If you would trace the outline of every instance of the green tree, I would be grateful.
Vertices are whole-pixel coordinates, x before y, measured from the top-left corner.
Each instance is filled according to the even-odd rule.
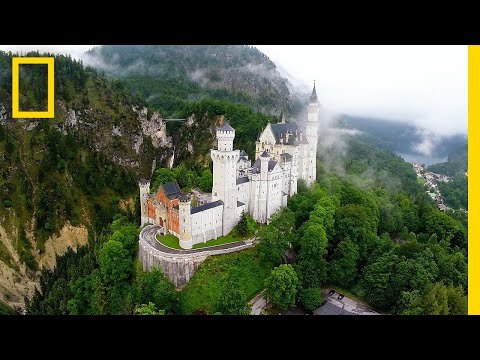
[[[301,289],[300,292],[300,300],[307,311],[312,311],[318,308],[322,304],[323,300],[321,290],[321,288],[317,287],[313,287],[311,288]]]
[[[461,223],[450,216],[436,209],[432,209],[425,217],[425,224],[426,232],[431,235],[435,233],[440,241],[444,241],[449,244],[458,246],[462,248],[466,248],[467,240],[466,232]]]
[[[332,258],[328,265],[329,275],[329,281],[342,287],[349,288],[353,281],[357,273],[357,266],[359,255],[358,246],[348,238],[341,241],[336,248]]]
[[[299,282],[298,277],[294,269],[291,265],[283,264],[272,270],[271,275],[265,280],[265,296],[267,300],[282,310],[286,310],[295,305],[295,301],[299,286]]]
[[[171,170],[167,168],[160,168],[155,171],[155,172],[152,178],[151,185],[151,190],[156,192],[160,185],[172,182],[176,180],[176,178],[175,173]]]
[[[260,243],[258,246],[258,251],[260,256],[263,261],[270,262],[277,265],[281,263],[285,252],[295,240],[295,235],[294,231],[295,227],[295,220],[293,212],[287,208],[283,208],[282,210],[272,216],[268,225],[261,230],[260,235]]]
[[[136,301],[137,303],[144,304],[151,302],[159,309],[163,309],[168,314],[176,314],[181,313],[181,306],[180,293],[176,291],[174,286],[164,275],[161,270],[154,268],[149,271],[144,273],[142,270],[138,273],[140,278],[138,281]]]
[[[121,227],[117,230],[110,236],[110,240],[117,241],[123,244],[124,248],[129,252],[132,258],[137,254],[138,250],[138,239],[139,231],[137,226],[133,224],[129,224]]]
[[[162,310],[157,310],[157,309],[154,303],[150,302],[147,304],[142,304],[137,306],[135,310],[135,314],[138,315],[164,315],[166,311]]]
[[[320,287],[326,280],[327,274],[326,261],[324,257],[326,252],[327,241],[325,231],[322,225],[316,224],[312,224],[305,229],[303,236],[300,241],[300,248],[297,267],[303,288]]]
[[[255,223],[253,219],[248,213],[244,212],[242,212],[242,214],[238,224],[237,225],[237,231],[238,231],[240,235],[245,236],[252,233],[254,231],[255,227]]]
[[[100,271],[102,280],[107,287],[117,284],[125,284],[130,279],[132,272],[132,263],[128,251],[123,247],[122,243],[114,240],[108,240],[102,247],[100,251],[99,258]]]
[[[214,311],[220,313],[224,315],[247,315],[250,313],[250,309],[248,305],[248,301],[244,292],[236,287],[233,283],[229,283],[222,291],[222,293],[214,307]]]
[[[441,283],[436,283],[430,285],[423,293],[422,295],[417,291],[410,294],[404,294],[403,297],[401,312],[403,314],[410,315],[414,314],[415,315],[421,314],[426,315],[461,315],[467,314],[467,298],[460,287],[447,286]]]
[[[201,176],[198,180],[198,185],[201,191],[207,192],[211,192],[212,191],[213,183],[213,175],[210,169],[207,169],[203,171]]]

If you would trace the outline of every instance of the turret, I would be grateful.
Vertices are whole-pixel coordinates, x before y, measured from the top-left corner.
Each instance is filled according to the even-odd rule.
[[[320,106],[316,92],[316,87],[314,82],[313,90],[309,100],[308,111],[308,115],[307,119],[305,136],[308,142],[309,151],[308,152],[309,159],[306,168],[306,182],[309,187],[316,179],[316,161],[318,138],[319,118]]]
[[[227,122],[224,122],[222,126],[216,129],[216,135],[218,143],[218,150],[223,151],[232,151],[233,149],[233,141],[235,137],[235,129],[230,126]]]
[[[261,175],[260,179],[266,181],[268,176],[268,164],[270,160],[270,157],[266,150],[260,156],[261,165],[260,168],[261,172],[260,175]]]
[[[150,181],[143,179],[139,181],[140,202],[141,210],[141,226],[142,226],[149,223],[148,210],[148,202],[147,204],[148,197],[150,193]]]
[[[312,92],[309,99],[308,112],[308,117],[307,121],[310,122],[318,122],[319,106],[318,98],[316,92],[316,86],[314,81],[314,86]]]
[[[185,249],[191,249],[193,245],[192,239],[191,228],[191,201],[189,195],[183,195],[179,200],[179,221],[180,225],[179,242],[180,246]]]
[[[226,121],[222,126],[217,128],[216,132],[218,143],[218,150],[211,149],[211,155],[213,166],[213,178],[212,201],[223,200],[223,235],[227,235],[238,222],[237,209],[237,199],[236,172],[237,164],[240,154],[240,150],[233,150],[233,141],[235,137],[235,131]]]

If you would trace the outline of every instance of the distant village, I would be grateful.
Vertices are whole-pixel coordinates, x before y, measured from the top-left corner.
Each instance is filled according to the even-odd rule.
[[[412,163],[413,167],[418,177],[425,180],[424,186],[428,195],[437,203],[438,207],[441,211],[454,210],[445,205],[444,201],[444,197],[440,192],[437,184],[440,182],[449,182],[449,177],[445,175],[435,173],[427,171],[424,166],[417,163]]]

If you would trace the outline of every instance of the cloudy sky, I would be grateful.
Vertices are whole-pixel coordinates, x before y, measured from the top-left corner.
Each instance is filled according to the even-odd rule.
[[[305,91],[310,89],[315,78],[319,98],[324,107],[330,111],[390,119],[407,120],[441,135],[460,133],[467,133],[467,46],[338,46],[284,45],[257,45],[259,49],[269,56],[289,78],[294,85]],[[0,45],[1,50],[25,51],[33,49],[55,52],[70,53],[75,57],[80,57],[82,53],[92,47],[91,45],[63,45],[24,46]]]

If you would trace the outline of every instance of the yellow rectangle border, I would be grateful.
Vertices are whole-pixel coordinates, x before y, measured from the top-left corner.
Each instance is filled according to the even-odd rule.
[[[12,118],[54,118],[54,57],[12,57]],[[48,88],[47,111],[19,111],[19,64],[46,64],[48,67]]]
[[[480,191],[478,184],[480,165],[479,155],[480,153],[480,80],[480,46],[471,44],[468,48],[468,201],[468,304],[468,315],[476,315],[480,314],[480,244],[479,240],[480,230],[480,223],[478,217],[477,211],[480,205],[479,199]]]

